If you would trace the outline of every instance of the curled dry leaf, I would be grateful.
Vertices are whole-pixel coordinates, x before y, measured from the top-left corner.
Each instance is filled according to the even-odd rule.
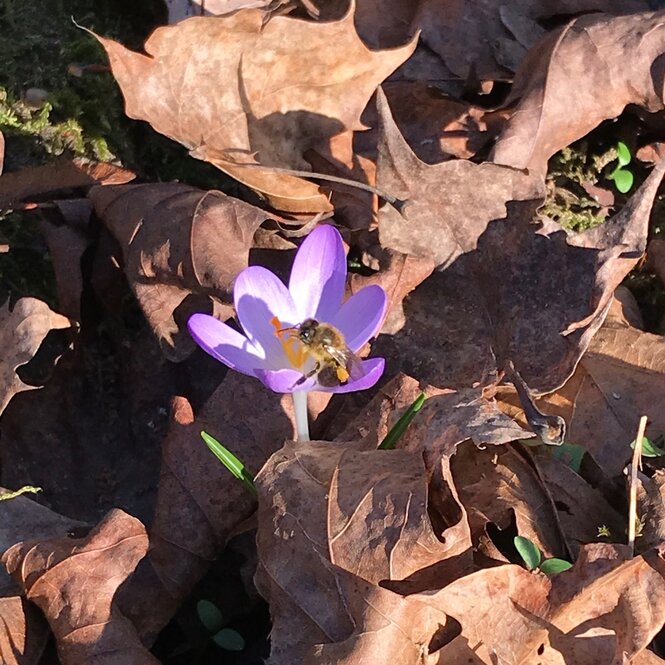
[[[616,321],[608,321],[595,336],[573,375],[564,386],[552,394],[542,398],[539,403],[544,410],[561,415],[568,423],[567,441],[580,445],[587,449],[606,474],[611,477],[620,473],[631,457],[630,443],[635,438],[636,424],[642,415],[648,415],[647,437],[654,438],[665,430],[665,404],[662,398],[662,386],[665,379],[665,339],[661,336],[646,333]],[[515,402],[508,395],[502,396],[502,401]]]
[[[262,386],[256,379],[230,371],[195,419],[190,404],[181,396],[174,400],[170,427],[162,447],[162,464],[154,520],[150,531],[151,551],[122,591],[121,608],[132,620],[146,643],[151,643],[225,546],[227,537],[236,526],[249,517],[255,508],[255,498],[211,453],[200,437],[201,429],[208,432],[241,458],[251,473],[256,473],[268,458],[293,432],[291,397],[285,394],[281,400]]]
[[[78,188],[89,188],[95,185],[117,185],[127,183],[135,178],[135,174],[128,170],[112,164],[94,162],[82,158],[72,159],[59,158],[44,165],[29,167],[13,172],[4,174],[0,180],[0,208],[11,208],[31,197],[42,197],[55,194],[60,191]]]
[[[481,450],[466,444],[459,447],[457,453],[451,460],[452,472],[459,489],[460,499],[468,514],[474,546],[483,556],[502,561],[507,561],[493,542],[487,528],[491,524],[500,530],[509,531],[514,525],[518,534],[527,538],[536,544],[547,557],[566,557],[566,552],[561,540],[561,535],[554,505],[530,464],[511,447]]]
[[[0,414],[3,411],[13,396],[19,392],[37,388],[23,382],[16,373],[17,368],[32,359],[46,336],[51,330],[69,328],[71,324],[67,318],[52,311],[47,304],[34,298],[25,297],[18,300],[11,311],[7,302],[0,310],[0,346],[3,350],[3,357],[0,366]]]
[[[493,162],[526,169],[544,176],[549,156],[585,135],[604,120],[618,116],[628,104],[638,104],[652,113],[663,109],[663,96],[665,36],[664,11],[618,16],[598,14],[576,18],[560,30],[548,34],[532,48],[517,75],[506,105],[516,104],[514,112],[501,133],[492,155]]]
[[[317,186],[295,177],[262,169],[241,167],[238,163],[309,170],[303,153],[347,130],[364,129],[359,116],[379,83],[411,55],[416,42],[389,51],[371,51],[361,42],[354,28],[352,7],[344,18],[332,23],[314,23],[283,16],[274,17],[264,26],[261,10],[247,10],[225,17],[199,17],[156,30],[144,46],[149,56],[137,54],[108,39],[98,38],[107,51],[114,74],[125,96],[128,116],[148,121],[156,130],[184,144],[194,156],[211,163],[263,194],[274,208],[291,212],[316,213],[331,210],[328,200]]]
[[[167,357],[175,361],[184,360],[196,347],[185,327],[188,316],[195,312],[206,311],[227,319],[232,313],[231,287],[235,276],[246,267],[255,232],[269,214],[249,204],[216,191],[207,192],[187,185],[171,183],[95,188],[90,195],[97,213],[122,247],[127,278]]]
[[[143,526],[139,521],[119,510],[114,510],[86,537],[81,539],[63,538],[18,544],[8,550],[1,559],[13,577],[22,587],[27,597],[40,608],[48,620],[57,642],[58,653],[63,665],[92,665],[96,663],[107,665],[157,665],[158,661],[142,646],[133,626],[120,612],[114,600],[118,589],[148,550],[148,539]]]

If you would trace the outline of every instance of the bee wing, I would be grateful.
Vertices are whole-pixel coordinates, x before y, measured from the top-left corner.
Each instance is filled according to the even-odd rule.
[[[346,370],[351,378],[351,379],[356,380],[360,378],[364,375],[364,371],[361,359],[347,347],[343,349],[332,347],[334,346],[326,346],[326,351],[335,361],[338,365]]]

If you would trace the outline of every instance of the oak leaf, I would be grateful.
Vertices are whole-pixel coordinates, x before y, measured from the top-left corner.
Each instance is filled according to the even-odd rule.
[[[3,349],[3,359],[0,368],[0,414],[16,393],[37,388],[22,381],[16,373],[17,368],[32,359],[46,336],[51,330],[69,328],[71,324],[67,318],[51,310],[45,302],[27,297],[19,299],[11,311],[7,302],[0,310],[0,343]]]
[[[513,114],[504,127],[491,156],[492,161],[528,170],[545,176],[549,156],[587,134],[603,120],[619,116],[628,104],[637,104],[652,113],[663,109],[663,52],[665,48],[664,11],[617,16],[598,14],[576,18],[561,29],[548,34],[532,48],[517,75],[506,105],[514,105]]]

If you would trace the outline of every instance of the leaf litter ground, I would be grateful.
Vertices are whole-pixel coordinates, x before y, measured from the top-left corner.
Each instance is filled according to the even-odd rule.
[[[659,187],[663,169],[656,161],[662,141],[663,14],[642,2],[477,3],[456,14],[444,0],[321,2],[206,3],[208,15],[157,28],[140,54],[141,41],[90,20],[109,57],[111,73],[100,71],[91,36],[76,33],[92,50],[69,73],[94,90],[117,79],[129,117],[141,119],[220,173],[200,180],[185,156],[179,182],[170,182],[173,164],[132,161],[142,142],[112,94],[107,118],[125,129],[115,144],[128,169],[71,146],[59,158],[21,159],[25,134],[48,148],[49,124],[37,125],[44,107],[24,74],[9,82],[13,115],[3,115],[5,171],[0,181],[2,210],[13,210],[1,258],[10,296],[0,320],[4,344],[0,468],[2,486],[40,485],[44,493],[0,502],[0,540],[8,575],[2,578],[0,653],[6,663],[256,663],[535,663],[660,662],[664,583],[662,460],[646,459],[637,487],[640,538],[633,553],[626,545],[627,493],[624,472],[640,415],[649,416],[648,436],[657,446],[665,428],[661,400],[665,363],[656,280],[665,274]],[[314,395],[309,408],[317,441],[294,443],[291,401],[217,365],[195,348],[184,326],[192,311],[232,318],[232,279],[247,265],[265,265],[284,278],[301,237],[324,219],[340,228],[355,260],[348,293],[374,283],[387,290],[391,309],[370,353],[387,358],[386,376],[371,394]],[[258,501],[219,464],[200,440],[200,430],[210,432],[257,474]],[[516,535],[528,538],[544,555],[574,562],[572,570],[552,576],[527,571],[512,542]],[[610,178],[619,140],[630,146],[638,187],[623,197]],[[312,183],[292,173],[309,169],[361,181],[397,199],[392,203],[346,187]],[[423,389],[429,399],[393,451],[376,450],[389,429]],[[620,284],[649,279],[648,333],[634,298]],[[2,26],[9,34],[26,16],[9,5]],[[214,601],[218,617],[205,628],[201,600]],[[44,254],[53,265],[53,283],[42,283]],[[73,108],[52,94],[54,114]],[[64,48],[61,72],[73,64]],[[27,218],[33,231],[14,232]],[[61,73],[55,86],[72,85]]]

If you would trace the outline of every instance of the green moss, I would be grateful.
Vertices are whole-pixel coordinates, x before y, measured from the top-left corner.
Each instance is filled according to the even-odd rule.
[[[597,148],[596,151],[590,148],[589,141],[583,139],[555,154],[550,161],[547,184],[547,197],[541,212],[558,222],[565,228],[579,232],[593,227],[603,222],[607,214],[607,209],[586,193],[583,186],[587,183],[596,184],[600,179],[604,168],[616,159],[616,151],[614,147],[607,149]]]

